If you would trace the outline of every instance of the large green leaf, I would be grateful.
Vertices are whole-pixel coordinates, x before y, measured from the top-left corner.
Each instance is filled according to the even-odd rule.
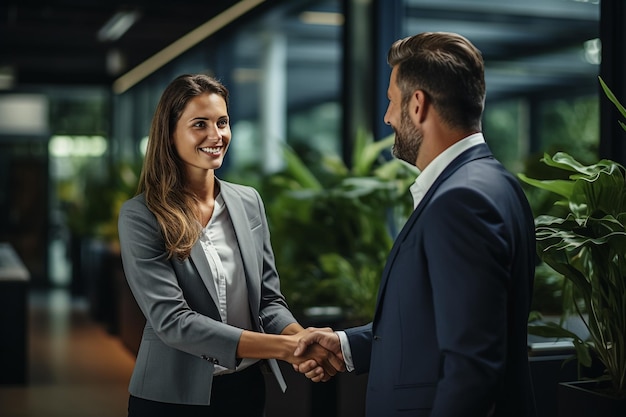
[[[535,220],[538,254],[545,263],[565,277],[572,290],[568,294],[569,302],[584,321],[590,335],[590,342],[582,341],[569,332],[555,324],[539,327],[529,326],[529,333],[545,336],[572,338],[580,362],[586,365],[591,363],[588,348],[592,348],[605,366],[616,392],[625,392],[624,376],[626,372],[626,191],[624,167],[607,159],[591,165],[583,165],[566,153],[558,153],[553,156],[545,155],[542,162],[569,175],[567,180],[557,179],[539,180],[520,175],[520,179],[537,188],[548,190],[562,197],[556,203],[560,210],[553,213],[537,216]]]
[[[558,152],[551,156],[545,153],[542,160],[546,165],[567,171],[576,172],[587,177],[594,177],[597,173],[617,164],[615,162],[608,160],[602,160],[590,165],[583,165],[570,155],[564,152]]]
[[[626,191],[624,179],[624,173],[618,164],[614,164],[599,172],[592,180],[588,179],[584,179],[580,181],[576,181],[576,188],[579,193],[584,195],[584,199],[590,211],[588,214],[591,215],[597,210],[616,216],[626,210],[625,201],[625,195]]]
[[[286,146],[283,148],[284,152],[284,159],[289,173],[301,186],[303,188],[307,189],[320,190],[323,188],[321,184],[310,170],[290,147]]]
[[[557,194],[563,197],[568,198],[572,195],[574,187],[574,183],[570,180],[542,180],[534,179],[527,177],[524,173],[519,173],[518,176],[521,180],[537,188],[543,189]]]
[[[369,175],[375,162],[380,156],[382,151],[389,148],[393,145],[395,136],[392,135],[378,141],[373,141],[373,139],[365,133],[361,132],[356,138],[353,151],[352,172],[354,176],[364,176]]]
[[[626,110],[610,89],[605,83],[601,77],[598,77],[602,88],[604,92],[607,97],[615,106],[621,114],[622,116],[626,118]],[[625,131],[626,129],[626,124],[620,121],[620,124]]]
[[[521,173],[517,175],[521,180],[534,187],[552,192],[566,199],[558,202],[561,206],[566,201],[572,212],[577,216],[581,217],[593,214],[597,210],[616,216],[620,213],[626,211],[626,190],[624,180],[624,169],[621,165],[611,161],[603,160],[595,164],[584,166],[567,154],[561,152],[552,157],[546,154],[542,160],[548,165],[565,171],[572,172],[569,179],[532,179]]]

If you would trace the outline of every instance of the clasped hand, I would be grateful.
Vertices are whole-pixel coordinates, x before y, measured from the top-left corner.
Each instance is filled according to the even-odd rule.
[[[297,339],[297,347],[293,355],[293,361],[290,360],[295,370],[301,373],[314,382],[326,382],[338,372],[344,372],[346,368],[338,335],[331,328],[316,328],[310,327],[294,335]]]

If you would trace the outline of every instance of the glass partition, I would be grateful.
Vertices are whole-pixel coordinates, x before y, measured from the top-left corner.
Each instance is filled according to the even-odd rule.
[[[506,0],[404,0],[404,15],[403,28],[404,36],[427,31],[445,31],[456,32],[468,38],[482,51],[486,68],[487,98],[484,127],[486,137],[494,152],[512,171],[518,172],[524,167],[524,159],[530,154],[541,152],[557,142],[592,154],[586,157],[594,157],[599,139],[597,100],[600,48],[599,39],[599,1],[575,0],[527,0],[523,2]],[[558,123],[571,126],[585,124],[585,137],[561,130],[557,133],[552,123],[544,123],[556,113],[560,114]]]
[[[279,7],[236,30],[232,46],[232,64],[228,71],[228,85],[232,95],[231,117],[233,121],[233,139],[229,164],[240,166],[256,166],[264,172],[272,172],[282,168],[282,145],[305,144],[319,151],[332,151],[340,154],[342,113],[340,100],[341,86],[341,55],[343,18],[339,0],[322,1],[302,1]]]

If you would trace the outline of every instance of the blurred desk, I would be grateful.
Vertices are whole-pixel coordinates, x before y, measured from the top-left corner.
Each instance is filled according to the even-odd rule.
[[[30,278],[30,274],[11,245],[7,243],[0,242],[0,384],[23,384],[27,383],[28,363],[27,332],[27,315],[28,311],[27,300],[27,291]]]

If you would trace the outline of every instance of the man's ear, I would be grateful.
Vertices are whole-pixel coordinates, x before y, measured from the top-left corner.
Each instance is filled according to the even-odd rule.
[[[413,94],[410,104],[411,113],[411,117],[414,123],[423,123],[427,115],[429,108],[430,103],[427,94],[422,90],[416,90]]]
[[[430,102],[424,90],[417,90],[412,94],[416,104],[416,112],[415,116],[418,123],[423,123],[428,113]]]

